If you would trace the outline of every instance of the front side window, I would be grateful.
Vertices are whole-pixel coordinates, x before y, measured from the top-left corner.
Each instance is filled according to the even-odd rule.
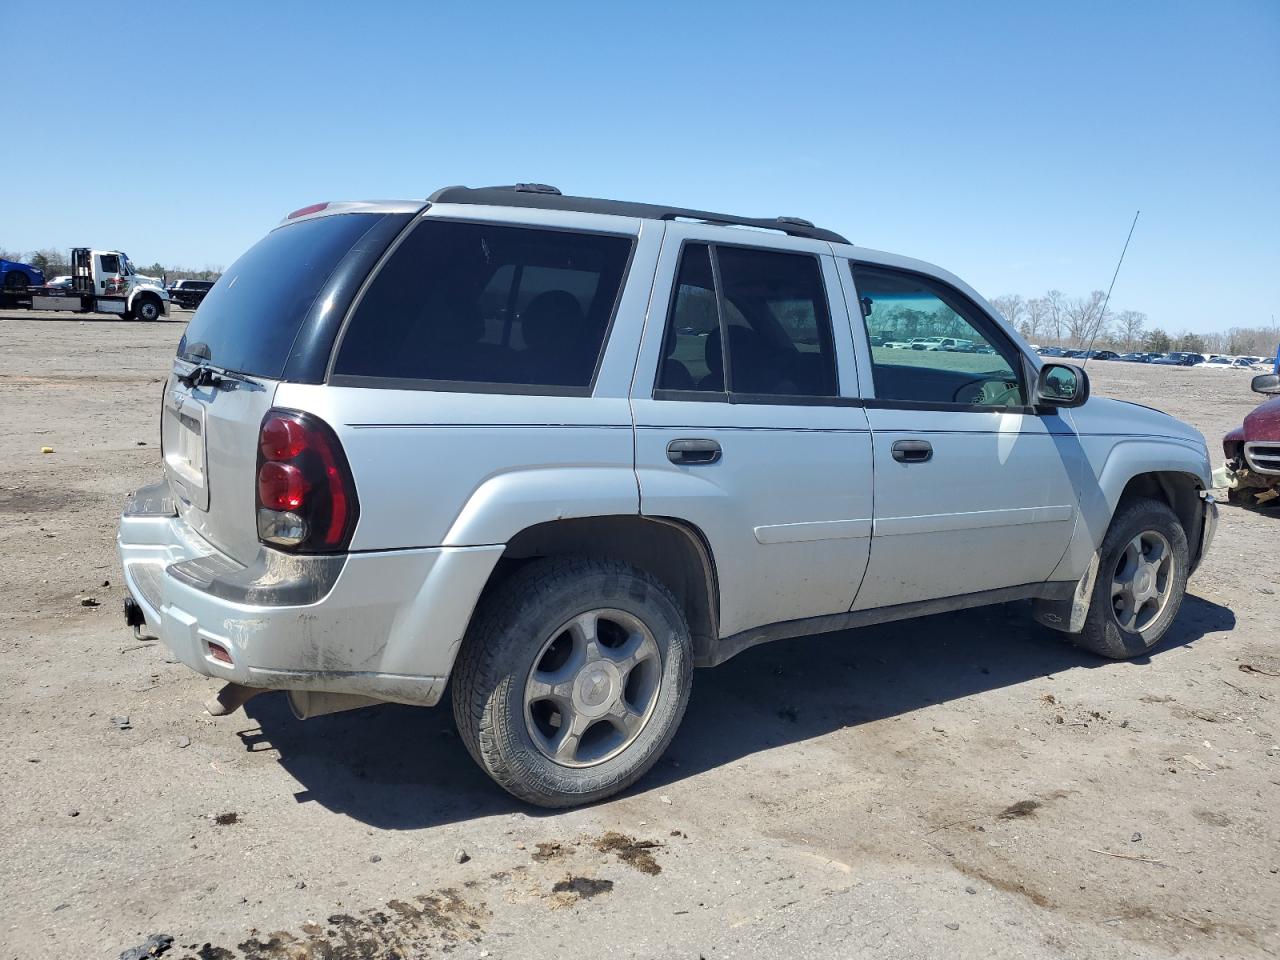
[[[837,396],[837,377],[830,318],[819,261],[811,255],[721,245],[689,244],[683,250],[664,339],[664,351],[656,386],[659,391],[732,394],[739,399],[767,402],[769,397],[825,398]]]
[[[418,225],[376,275],[349,321],[334,364],[334,375],[469,384],[513,384],[576,393],[589,391],[623,279],[632,244],[630,238],[490,224],[427,220]]]
[[[873,383],[877,400],[990,407],[1020,406],[1026,403],[1018,353],[979,310],[960,293],[945,284],[922,275],[869,265],[850,263],[871,350]]]
[[[100,256],[101,271],[104,273],[120,273],[120,268],[119,257],[115,254],[104,254]]]

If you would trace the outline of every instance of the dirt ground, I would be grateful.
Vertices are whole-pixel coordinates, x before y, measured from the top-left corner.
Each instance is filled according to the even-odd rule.
[[[1079,652],[1030,622],[1023,603],[757,647],[696,678],[690,710],[667,758],[627,796],[588,809],[552,814],[525,808],[492,785],[467,756],[446,710],[383,706],[298,723],[278,693],[254,700],[246,713],[213,720],[200,707],[217,685],[172,662],[162,645],[136,642],[122,624],[114,532],[125,492],[157,478],[159,390],[183,323],[0,319],[0,853],[0,958],[113,958],[157,932],[173,936],[175,958],[520,957],[1254,957],[1280,953],[1280,656],[1277,652],[1280,516],[1224,507],[1219,535],[1168,638],[1147,660],[1112,664]],[[1218,439],[1256,402],[1244,374],[1091,362],[1094,390],[1162,408],[1200,428],[1219,461]]]

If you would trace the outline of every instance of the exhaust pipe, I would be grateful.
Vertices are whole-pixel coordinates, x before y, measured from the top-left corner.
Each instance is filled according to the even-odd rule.
[[[255,696],[269,691],[261,688],[251,688],[230,681],[222,687],[214,697],[206,701],[204,705],[205,710],[212,716],[225,716],[234,712]]]

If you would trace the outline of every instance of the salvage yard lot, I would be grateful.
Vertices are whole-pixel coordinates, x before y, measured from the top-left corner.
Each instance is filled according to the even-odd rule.
[[[1274,956],[1280,949],[1280,605],[1279,516],[1224,507],[1218,537],[1169,636],[1146,661],[1103,663],[1032,624],[1022,603],[768,645],[699,675],[683,727],[661,764],[625,797],[567,814],[531,810],[499,791],[466,755],[447,710],[388,706],[295,722],[280,694],[260,698],[232,718],[210,719],[199,706],[218,685],[170,661],[162,645],[135,642],[122,624],[113,534],[124,493],[158,477],[158,412],[162,381],[187,314],[154,325],[79,318],[0,320],[0,754],[6,778],[0,810],[0,957],[112,958],[156,932],[176,937],[168,957],[235,958],[396,956],[585,957],[949,956],[1042,957]],[[1217,465],[1220,439],[1257,402],[1243,374],[1090,362],[1094,392],[1163,408],[1204,432]]]

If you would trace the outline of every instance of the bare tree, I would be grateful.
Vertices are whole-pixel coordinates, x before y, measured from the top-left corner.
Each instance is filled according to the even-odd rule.
[[[1065,318],[1065,298],[1063,292],[1056,290],[1049,290],[1045,296],[1048,309],[1048,328],[1052,333],[1052,337],[1057,344],[1062,341]]]
[[[1139,311],[1127,310],[1119,313],[1115,319],[1117,337],[1122,341],[1126,351],[1132,351],[1141,340],[1145,331],[1147,316]]]
[[[1106,295],[1104,291],[1094,290],[1086,297],[1072,298],[1064,302],[1063,312],[1067,335],[1078,347],[1085,347],[1097,337],[1104,327],[1106,319],[1103,314],[1103,307]]]
[[[1007,294],[996,298],[991,302],[1011,326],[1018,327],[1025,311],[1025,302],[1021,295],[1014,294]]]
[[[1022,325],[1022,333],[1029,340],[1033,342],[1039,340],[1045,331],[1049,316],[1049,305],[1046,298],[1033,298],[1025,302],[1025,318]]]

